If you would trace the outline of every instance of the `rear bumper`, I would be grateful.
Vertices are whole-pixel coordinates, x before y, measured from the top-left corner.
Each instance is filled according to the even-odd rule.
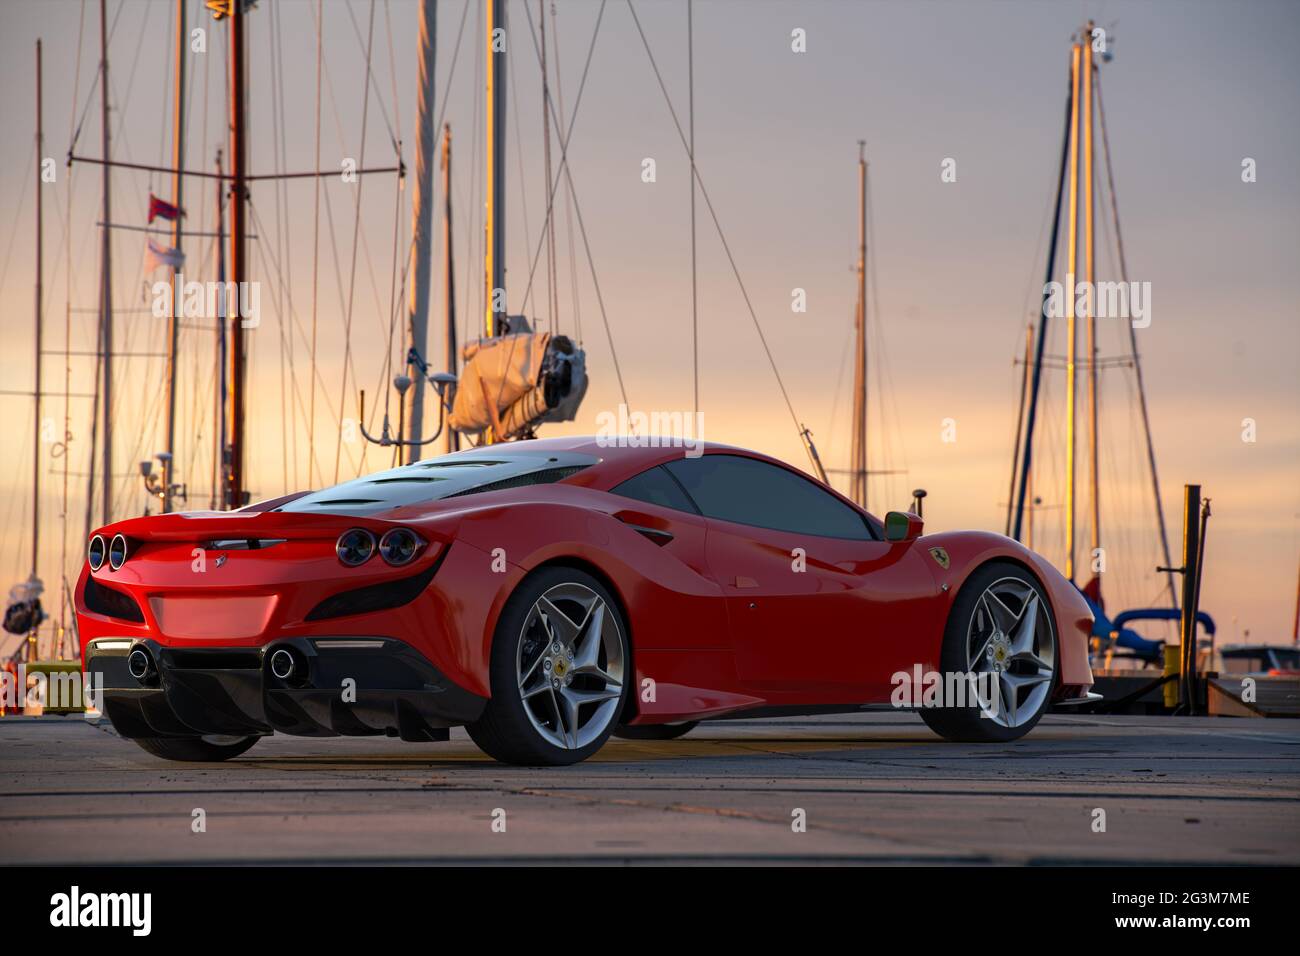
[[[455,684],[409,644],[389,637],[342,636],[281,639],[260,647],[174,647],[150,639],[101,637],[86,644],[85,667],[103,689],[100,705],[119,733],[127,737],[154,737],[267,734],[276,731],[300,736],[387,735],[414,741],[446,739],[446,728],[478,719],[487,700]],[[298,663],[291,678],[282,681],[271,673],[270,656],[279,649],[289,649]],[[155,673],[139,681],[128,671],[128,657],[137,647],[150,655]]]

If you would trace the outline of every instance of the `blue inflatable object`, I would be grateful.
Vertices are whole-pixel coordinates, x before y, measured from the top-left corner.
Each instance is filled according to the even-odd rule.
[[[1148,640],[1135,631],[1124,626],[1128,621],[1153,619],[1177,619],[1180,613],[1172,609],[1138,609],[1122,612],[1112,621],[1094,600],[1084,593],[1084,598],[1095,617],[1091,635],[1109,641],[1114,634],[1117,646],[1131,651],[1142,660],[1154,663],[1161,662],[1163,642]],[[1213,623],[1209,622],[1209,633],[1213,633]],[[1197,617],[1209,621],[1208,614]]]

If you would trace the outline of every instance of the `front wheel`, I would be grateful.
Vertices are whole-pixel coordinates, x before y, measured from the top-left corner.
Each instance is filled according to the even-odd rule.
[[[489,755],[502,762],[520,765],[565,765],[581,762],[601,747],[612,732],[623,709],[631,662],[626,629],[615,601],[605,587],[592,576],[576,568],[548,567],[525,579],[505,605],[494,636],[490,666],[491,696],[480,719],[466,728],[474,742]]]
[[[921,716],[930,728],[949,740],[967,742],[1007,742],[1025,735],[1047,710],[1058,679],[1057,641],[1051,607],[1042,588],[1034,576],[1018,565],[995,561],[973,572],[952,606],[940,656],[944,690],[942,706],[921,708]]]
[[[222,737],[132,738],[136,744],[152,755],[175,761],[190,762],[220,762],[239,756],[251,748],[260,739],[256,736],[242,737]]]

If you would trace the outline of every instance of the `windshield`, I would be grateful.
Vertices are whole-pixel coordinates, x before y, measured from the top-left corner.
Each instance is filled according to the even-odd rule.
[[[273,510],[284,512],[321,513],[355,516],[371,515],[415,504],[527,484],[558,481],[598,461],[596,457],[570,452],[515,451],[506,446],[497,445],[454,453],[379,472],[302,496]]]

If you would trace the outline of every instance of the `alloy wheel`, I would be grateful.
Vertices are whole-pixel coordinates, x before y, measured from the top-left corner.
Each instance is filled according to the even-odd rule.
[[[1015,728],[1033,719],[1043,706],[1052,686],[1056,663],[1050,611],[1044,607],[1040,592],[1018,577],[1003,577],[989,586],[976,603],[967,632],[968,672],[976,677],[972,684],[977,702],[985,717],[1006,728]]]
[[[516,666],[517,686],[527,717],[538,734],[554,746],[566,750],[581,749],[600,737],[618,716],[622,700],[625,665],[623,643],[616,614],[599,594],[582,584],[571,582],[552,586],[537,599],[525,618],[518,646]]]

